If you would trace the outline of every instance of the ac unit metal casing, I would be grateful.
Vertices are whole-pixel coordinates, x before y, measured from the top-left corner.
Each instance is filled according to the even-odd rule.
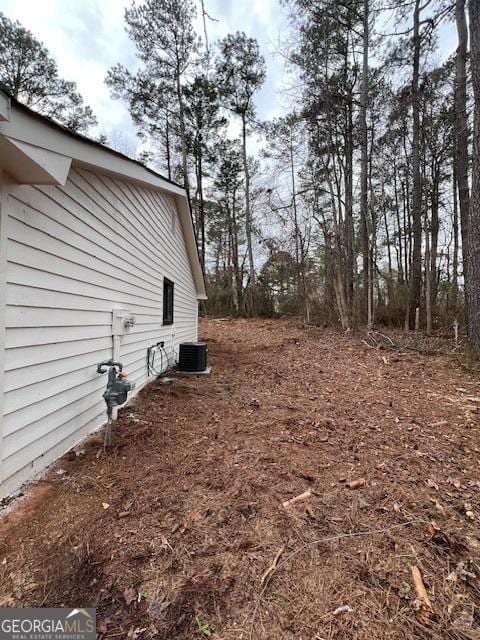
[[[208,347],[206,342],[186,342],[179,345],[179,358],[178,367],[179,371],[190,372],[202,372],[206,370],[207,366],[207,361]]]

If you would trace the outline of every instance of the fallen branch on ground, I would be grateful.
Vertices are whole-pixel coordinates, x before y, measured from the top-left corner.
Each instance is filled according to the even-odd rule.
[[[447,355],[451,353],[451,351],[446,353],[440,350],[422,348],[421,346],[414,347],[407,345],[403,345],[393,341],[390,337],[378,331],[370,330],[367,333],[367,338],[362,340],[362,341],[367,347],[377,349],[387,349],[391,351],[395,351],[398,355],[402,355],[415,354],[427,356]]]
[[[304,492],[282,503],[282,507],[287,507],[312,496],[312,492],[310,488]]]
[[[273,573],[276,568],[277,565],[279,560],[285,549],[285,545],[280,548],[275,557],[272,563],[263,574],[260,581],[260,583],[262,586],[272,572]]]
[[[362,487],[365,486],[366,482],[365,478],[358,478],[347,483],[347,487],[350,489],[357,489]]]
[[[432,604],[426,591],[421,573],[417,565],[412,565],[410,568],[413,582],[418,600],[420,600],[422,607],[422,611],[428,616],[432,614],[433,610]]]

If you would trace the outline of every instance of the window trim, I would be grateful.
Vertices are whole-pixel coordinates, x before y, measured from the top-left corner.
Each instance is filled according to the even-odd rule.
[[[163,284],[163,311],[162,315],[163,319],[162,324],[164,326],[169,326],[174,324],[174,282],[168,278],[164,277]],[[167,313],[169,310],[169,291],[171,291],[171,313]]]

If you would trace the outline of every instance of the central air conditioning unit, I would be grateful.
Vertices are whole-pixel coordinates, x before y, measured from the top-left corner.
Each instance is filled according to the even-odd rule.
[[[207,361],[208,347],[206,342],[186,342],[179,345],[179,352],[178,369],[180,372],[191,373],[202,373],[207,371]]]

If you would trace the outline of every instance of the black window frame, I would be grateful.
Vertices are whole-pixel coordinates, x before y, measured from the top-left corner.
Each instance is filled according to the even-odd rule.
[[[174,282],[164,276],[163,287],[163,325],[173,325],[174,321]]]

